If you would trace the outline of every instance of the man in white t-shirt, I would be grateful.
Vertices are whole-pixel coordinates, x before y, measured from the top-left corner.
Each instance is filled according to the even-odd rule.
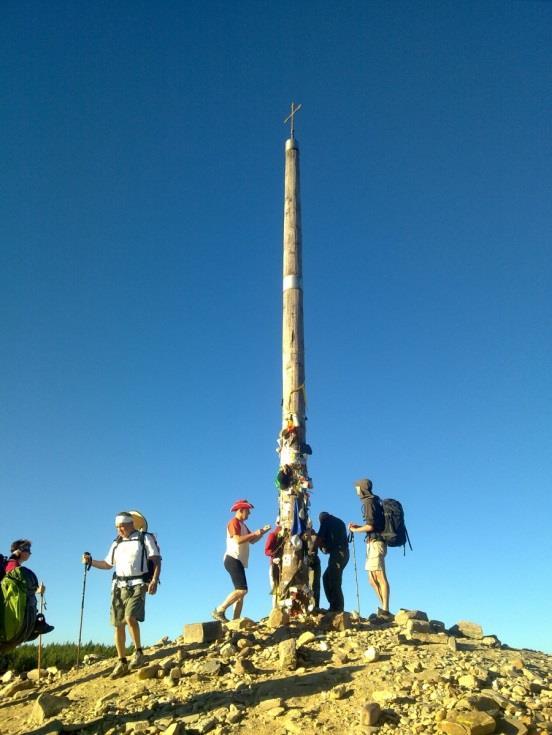
[[[153,534],[135,530],[133,517],[127,513],[121,513],[116,516],[115,523],[119,535],[111,545],[104,560],[94,560],[88,552],[83,555],[82,562],[98,569],[115,569],[112,590],[110,619],[115,628],[115,643],[119,659],[111,675],[112,679],[122,676],[144,664],[145,660],[141,645],[139,623],[145,620],[145,593],[156,594],[161,568],[161,554]],[[135,650],[129,663],[126,658],[126,637],[125,626],[128,626]],[[153,570],[150,578],[148,571],[148,561],[152,562]]]

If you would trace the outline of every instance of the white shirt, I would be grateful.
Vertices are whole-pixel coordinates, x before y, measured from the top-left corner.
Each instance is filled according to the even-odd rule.
[[[237,559],[242,562],[244,568],[247,568],[249,555],[249,542],[239,543],[231,536],[227,526],[226,549],[226,555]],[[241,536],[251,533],[245,523],[239,520],[240,527],[240,531],[238,535]]]
[[[140,538],[140,532],[134,530],[128,538],[123,538],[118,542],[114,541],[111,545],[105,559],[108,564],[114,566],[117,577],[130,577],[142,575],[147,572],[147,560],[155,556],[160,557],[160,551],[156,541],[153,535],[148,533],[143,534],[145,550],[145,555],[143,552],[143,547]],[[119,585],[130,585],[141,584],[143,580],[135,579],[137,580],[119,581]]]

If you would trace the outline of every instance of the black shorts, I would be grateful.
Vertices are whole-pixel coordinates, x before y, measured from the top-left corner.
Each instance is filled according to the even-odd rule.
[[[238,590],[248,590],[244,567],[241,561],[230,556],[226,555],[224,559],[224,566],[230,576],[235,589]]]

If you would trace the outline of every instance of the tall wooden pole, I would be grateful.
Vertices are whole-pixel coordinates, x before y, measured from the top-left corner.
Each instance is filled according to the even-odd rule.
[[[294,116],[299,108],[292,103],[291,114],[286,120],[291,120],[291,136],[285,143],[285,178],[283,244],[283,312],[282,357],[283,381],[282,426],[279,438],[280,470],[278,476],[280,491],[280,525],[285,536],[279,587],[279,603],[293,610],[306,609],[310,597],[308,585],[307,545],[304,533],[310,526],[309,513],[309,482],[306,459],[311,450],[306,443],[306,401],[303,311],[302,254],[299,162],[299,150],[297,141],[294,136]]]

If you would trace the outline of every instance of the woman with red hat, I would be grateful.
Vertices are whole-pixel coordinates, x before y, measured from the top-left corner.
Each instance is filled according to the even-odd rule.
[[[227,622],[225,612],[228,607],[234,604],[233,619],[238,619],[241,615],[243,601],[248,589],[245,573],[248,564],[249,552],[249,544],[258,542],[270,528],[270,524],[251,533],[245,522],[254,506],[244,498],[235,502],[231,508],[235,515],[227,525],[226,544],[226,551],[224,559],[224,565],[230,576],[235,590],[230,593],[223,603],[215,608],[212,613],[212,617],[222,622]]]

